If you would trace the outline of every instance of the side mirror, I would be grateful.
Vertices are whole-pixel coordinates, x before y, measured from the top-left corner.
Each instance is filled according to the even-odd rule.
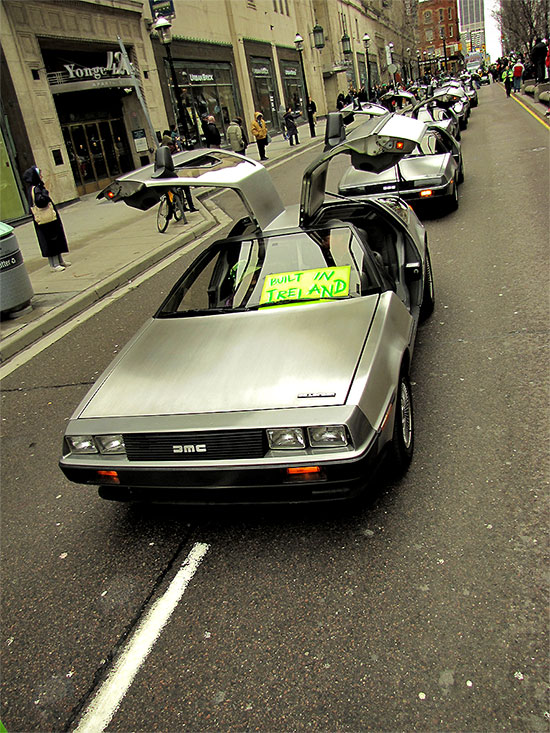
[[[171,153],[167,146],[162,146],[157,149],[155,154],[154,171],[151,175],[152,178],[171,178],[176,177],[175,169]]]
[[[345,131],[345,123],[341,113],[337,112],[333,113],[329,113],[327,117],[325,132],[325,143],[324,152],[332,149],[344,141],[346,136]]]

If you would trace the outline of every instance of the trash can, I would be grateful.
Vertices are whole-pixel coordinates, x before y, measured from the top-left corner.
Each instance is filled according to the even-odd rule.
[[[32,287],[29,276],[26,270],[13,227],[0,221],[0,310],[3,317],[16,317],[17,312],[29,306],[34,293]]]

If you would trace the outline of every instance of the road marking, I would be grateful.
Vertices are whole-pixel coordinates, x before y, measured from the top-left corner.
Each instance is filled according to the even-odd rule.
[[[205,543],[196,543],[193,547],[163,596],[156,601],[145,616],[122,653],[115,662],[106,680],[95,696],[80,720],[78,726],[74,729],[75,733],[101,733],[109,724],[141,666],[146,659],[163,629],[168,622],[199,565],[209,549],[209,545]]]
[[[515,95],[511,95],[513,99],[547,129],[550,130],[550,126],[545,120],[541,118],[535,113],[519,99]]]

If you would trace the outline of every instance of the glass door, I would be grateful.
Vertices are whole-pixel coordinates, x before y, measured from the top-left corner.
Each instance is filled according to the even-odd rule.
[[[63,125],[62,129],[77,190],[80,196],[101,189],[108,185],[116,176],[133,169],[133,160],[129,146],[123,121],[119,119],[93,121],[82,124]]]

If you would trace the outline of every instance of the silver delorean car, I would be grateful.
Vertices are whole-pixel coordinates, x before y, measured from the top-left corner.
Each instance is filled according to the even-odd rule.
[[[343,154],[365,170],[382,171],[417,145],[426,129],[420,121],[390,114],[363,124],[347,136],[340,114],[329,115],[324,151],[304,172],[300,204],[285,209],[265,166],[235,153],[215,149],[190,151],[171,157],[167,148],[159,148],[156,164],[127,175],[109,185],[104,194],[143,210],[152,207],[167,189],[184,185],[236,191],[249,215],[236,222],[227,236],[207,246],[183,273],[157,311],[112,362],[80,404],[67,424],[60,467],[72,482],[98,486],[101,497],[115,500],[193,504],[288,503],[347,499],[375,485],[379,466],[396,476],[407,468],[413,454],[414,426],[409,374],[419,320],[431,312],[434,302],[433,279],[425,229],[409,206],[398,198],[362,201],[328,195],[324,189],[329,162]]]
[[[455,211],[459,206],[458,185],[464,181],[464,165],[460,143],[450,134],[435,122],[426,126],[426,131],[413,151],[405,156],[392,167],[377,174],[350,166],[341,178],[338,189],[339,193],[348,196],[372,196],[397,195],[412,204],[417,204],[446,211]]]

